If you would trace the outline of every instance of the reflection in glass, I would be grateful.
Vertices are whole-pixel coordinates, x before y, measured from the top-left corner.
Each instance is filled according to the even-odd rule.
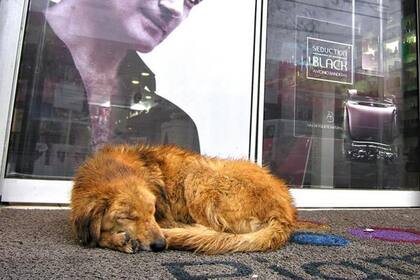
[[[414,0],[397,1],[385,0],[351,1],[343,0],[301,1],[269,0],[268,8],[267,45],[266,56],[263,149],[263,163],[269,165],[273,172],[295,187],[387,189],[419,189],[420,156],[419,143],[419,103],[417,61],[416,4]]]

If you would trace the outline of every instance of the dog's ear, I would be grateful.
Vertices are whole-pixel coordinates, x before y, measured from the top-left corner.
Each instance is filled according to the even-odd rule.
[[[155,181],[151,190],[153,194],[154,194],[156,198],[155,211],[155,218],[157,222],[159,222],[167,217],[170,212],[168,195],[165,189],[164,184],[162,181]]]
[[[107,201],[103,200],[94,200],[87,205],[83,206],[81,210],[73,209],[72,216],[72,222],[73,230],[77,238],[82,245],[90,247],[95,247],[99,241],[101,230],[101,224],[103,216],[108,205]]]

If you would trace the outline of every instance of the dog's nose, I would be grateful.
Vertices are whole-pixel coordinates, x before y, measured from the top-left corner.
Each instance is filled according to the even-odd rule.
[[[156,252],[164,250],[166,247],[166,240],[162,238],[155,240],[154,242],[150,244],[150,247],[152,251]]]

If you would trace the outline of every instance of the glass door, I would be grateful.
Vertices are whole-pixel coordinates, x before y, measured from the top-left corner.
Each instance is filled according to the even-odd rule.
[[[17,19],[8,35],[16,43],[0,54],[8,63],[4,70],[8,77],[6,90],[1,94],[9,98],[2,106],[1,120],[5,121],[7,127],[0,130],[0,138],[6,148],[2,164],[4,178],[0,178],[2,202],[69,203],[71,180],[77,168],[89,155],[106,144],[175,144],[190,150],[213,156],[246,158],[249,154],[253,59],[255,12],[256,0],[208,1],[126,1],[91,1],[27,0],[16,7],[9,3],[7,12],[17,11]],[[237,14],[232,22],[232,10]],[[219,20],[213,21],[216,13]],[[6,40],[1,40],[2,47]]]
[[[264,7],[266,14],[264,96],[260,141],[261,162],[269,167],[278,176],[284,178],[294,189],[298,204],[302,206],[407,206],[420,205],[420,160],[417,25],[416,0],[329,0],[315,1],[269,0]]]

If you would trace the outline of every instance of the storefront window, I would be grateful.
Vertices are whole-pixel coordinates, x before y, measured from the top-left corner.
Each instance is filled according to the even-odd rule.
[[[268,4],[263,143],[263,163],[269,166],[275,174],[286,179],[291,185],[297,187],[328,188],[388,189],[419,189],[420,156],[419,123],[419,102],[417,56],[416,0],[333,0],[309,1],[269,0]]]

